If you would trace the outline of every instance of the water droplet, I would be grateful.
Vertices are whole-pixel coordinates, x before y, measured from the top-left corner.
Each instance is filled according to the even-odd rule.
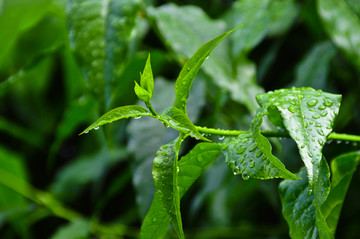
[[[162,147],[163,149],[167,149],[169,147],[167,145],[163,145]]]
[[[357,142],[353,142],[352,145],[354,147],[355,147],[359,144]]]
[[[255,164],[254,161],[251,161],[249,164],[250,169],[251,168],[254,168]]]
[[[221,136],[220,135],[219,140],[224,140],[225,136]]]
[[[208,55],[205,60],[209,59],[209,55]]]
[[[249,139],[245,138],[241,140],[242,143],[246,143],[248,140]]]
[[[320,114],[322,117],[325,117],[328,113],[329,112],[325,111]]]
[[[305,145],[303,143],[301,146],[301,149],[305,148]]]
[[[180,170],[179,167],[177,167],[177,174]]]
[[[349,141],[345,141],[345,144],[349,144],[350,142]]]
[[[313,156],[311,152],[308,152],[308,156],[311,157]]]
[[[169,162],[168,158],[164,158],[164,160],[162,160],[166,163]],[[165,155],[166,155],[166,154],[165,153]]]
[[[153,222],[156,222],[157,218],[153,218]]]
[[[333,104],[333,103],[330,98],[327,98],[327,96],[324,100],[324,105],[328,107],[332,106]]]
[[[167,156],[166,152],[162,152],[161,155],[166,156]]]
[[[241,154],[247,149],[245,148],[240,148],[237,152],[237,154]]]
[[[233,170],[233,175],[238,175],[238,172],[234,171]]]
[[[142,117],[140,116],[136,116],[138,117],[134,117],[134,119],[140,119]]]
[[[324,136],[324,132],[320,129],[317,129],[317,131],[319,135]]]
[[[253,144],[249,150],[249,152],[253,152],[257,147],[257,146],[255,143],[254,146]]]
[[[246,174],[242,174],[242,175],[243,180],[247,180],[251,177],[250,176]]]
[[[257,159],[258,158],[262,156],[263,152],[259,150],[256,154]]]
[[[94,130],[98,130],[99,128],[100,127],[95,127]]]
[[[307,105],[311,107],[316,105],[318,102],[319,101],[315,99],[311,99],[307,101]]]
[[[320,117],[320,115],[318,114],[313,114],[312,117],[314,119],[319,119]]]
[[[293,106],[289,106],[288,109],[291,113],[295,113],[295,108]]]
[[[85,131],[84,134],[90,133],[89,132],[89,131]]]
[[[229,146],[226,144],[224,146],[223,144],[222,150],[224,150],[228,149]]]
[[[322,127],[322,125],[318,122],[316,122],[315,125],[315,127]]]
[[[321,105],[317,108],[320,110],[324,110],[326,107],[323,105]]]
[[[304,98],[304,96],[300,94],[298,97],[300,100]]]
[[[337,140],[336,143],[339,144],[343,142],[341,140]]]
[[[187,71],[190,71],[192,69],[189,67],[187,67]]]
[[[330,144],[334,141],[333,140],[329,140],[325,143]]]

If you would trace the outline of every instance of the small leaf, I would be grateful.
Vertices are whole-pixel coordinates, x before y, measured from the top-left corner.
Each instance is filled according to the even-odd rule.
[[[141,73],[140,83],[141,87],[146,90],[149,94],[149,98],[151,99],[153,94],[154,86],[154,82],[153,75],[151,67],[150,58],[150,54],[149,54],[147,59],[142,75]]]
[[[193,56],[186,62],[179,75],[176,82],[175,87],[175,92],[176,98],[174,104],[175,107],[186,113],[186,105],[192,83],[194,79],[202,64],[216,46],[227,36],[238,28],[234,28],[233,30],[229,31],[218,36],[201,46]]]
[[[360,18],[354,13],[346,2],[347,1],[329,0],[317,0],[317,7],[319,15],[324,24],[324,27],[334,43],[340,50],[344,52],[350,63],[354,64],[356,68],[360,68],[360,37],[359,39],[360,31]]]
[[[260,109],[257,113],[251,125],[250,131],[248,133],[242,134],[226,143],[223,144],[222,148],[223,154],[224,152],[226,162],[235,175],[241,173],[244,179],[248,179],[249,177],[261,179],[280,178],[295,179],[299,179],[299,178],[287,170],[279,159],[272,155],[270,142],[265,137],[260,134],[260,128],[262,121],[262,117],[267,114],[267,111]]]
[[[206,141],[210,141],[199,133],[194,124],[193,124],[185,113],[179,109],[174,107],[168,107],[168,108],[164,110],[160,117],[166,124],[179,131],[189,135],[197,139],[201,139]]]
[[[91,228],[91,226],[89,222],[84,220],[85,219],[78,219],[76,220],[71,222],[66,225],[59,228],[51,238],[52,239],[73,239],[88,238],[90,234]]]
[[[100,126],[125,118],[133,117],[135,118],[143,116],[152,116],[152,115],[149,111],[144,108],[140,106],[134,105],[130,105],[128,106],[124,106],[113,109],[106,113],[102,116],[95,122],[85,129],[80,135],[87,133],[91,130],[96,129]]]
[[[140,100],[142,101],[146,104],[148,104],[150,102],[151,96],[149,92],[143,88],[135,81],[135,85],[134,89],[135,93]]]
[[[321,208],[322,213],[332,233],[335,233],[336,228],[347,191],[353,175],[357,168],[360,162],[360,153],[358,150],[357,152],[349,153],[339,156],[332,160],[331,165],[332,179],[330,192],[327,199]]]
[[[322,156],[322,149],[327,139],[327,136],[331,133],[335,118],[338,114],[341,100],[341,95],[332,94],[309,88],[294,88],[290,89],[283,89],[258,95],[257,99],[262,108],[267,108],[275,106],[281,114],[284,125],[289,132],[291,138],[295,140],[302,158],[308,171],[310,190],[317,181],[319,167]]]
[[[290,231],[289,233],[291,238],[295,239],[312,238],[332,238],[333,236],[327,226],[320,209],[328,194],[330,189],[329,174],[329,169],[325,159],[323,158],[320,165],[319,172],[319,178],[318,183],[315,187],[314,192],[310,194],[310,188],[308,183],[308,179],[305,168],[302,168],[298,174],[298,176],[302,178],[301,180],[284,180],[279,186],[279,191],[283,209],[282,208],[283,215],[289,226]]]
[[[153,169],[152,174],[153,172],[154,185],[160,201],[170,217],[172,223],[177,234],[180,238],[184,238],[180,210],[180,197],[178,185],[178,168],[177,164],[178,158],[178,153],[179,147],[183,139],[182,135],[181,137],[176,139],[170,143],[162,146],[158,151],[154,159]]]
[[[178,183],[180,196],[181,198],[190,187],[210,165],[212,165],[221,153],[220,145],[212,143],[200,143],[195,146],[188,154],[182,157],[178,164],[179,169],[178,176]],[[170,218],[165,209],[160,201],[158,193],[155,193],[153,201],[151,207],[146,216],[141,227],[140,238],[147,239],[147,238],[151,239],[164,238],[165,235],[169,228]]]

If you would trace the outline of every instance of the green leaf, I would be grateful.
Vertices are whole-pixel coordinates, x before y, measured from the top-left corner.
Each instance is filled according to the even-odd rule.
[[[212,143],[199,143],[186,155],[182,157],[178,164],[179,169],[178,176],[178,185],[181,198],[190,187],[210,165],[212,165],[221,153],[221,149],[220,145]],[[159,239],[164,237],[169,228],[170,218],[165,209],[160,201],[158,193],[155,193],[153,201],[151,207],[146,216],[141,227],[140,238]]]
[[[106,113],[102,116],[95,122],[85,129],[80,135],[83,134],[87,133],[91,130],[95,129],[95,131],[99,127],[105,124],[111,123],[111,122],[126,118],[132,117],[137,118],[143,116],[152,116],[152,114],[147,110],[143,107],[135,105],[132,105],[128,106],[122,106],[114,109]]]
[[[140,84],[142,88],[146,90],[149,94],[150,100],[153,94],[154,86],[153,72],[152,74],[152,72],[150,59],[150,55],[149,53],[147,60],[142,74],[141,75]]]
[[[342,206],[350,183],[353,175],[357,168],[360,162],[360,152],[358,151],[356,152],[349,153],[336,157],[331,163],[331,168],[332,176],[331,187],[330,192],[327,199],[321,208],[322,213],[332,233],[335,233],[336,228],[339,218]]]
[[[89,238],[90,234],[91,226],[89,222],[82,219],[78,219],[72,222],[71,222],[66,225],[59,228],[51,238],[52,239],[84,239]]]
[[[326,41],[315,45],[305,57],[299,64],[296,69],[296,73],[295,82],[292,84],[297,87],[311,87],[317,89],[324,89],[326,86],[326,81],[329,69],[329,65],[331,60],[336,54],[336,50],[332,43],[328,41]]]
[[[341,95],[332,94],[309,88],[294,88],[290,89],[284,89],[278,90],[264,94],[258,95],[257,99],[262,108],[267,108],[274,105],[279,111],[282,117],[284,125],[289,133],[292,139],[294,139],[298,147],[302,159],[307,169],[308,173],[310,189],[317,183],[320,163],[322,156],[322,149],[332,129],[336,115],[338,114],[341,100]]]
[[[360,66],[360,18],[353,12],[349,6],[345,1],[331,0],[317,0],[318,12],[324,25],[326,31],[331,38],[334,43],[345,55],[348,59],[349,63],[351,63],[358,69]]]
[[[194,79],[202,64],[210,54],[215,47],[227,36],[238,28],[232,30],[222,34],[218,36],[201,46],[191,58],[186,62],[179,75],[176,82],[175,87],[175,94],[176,98],[175,99],[174,106],[186,113],[186,105],[190,90],[192,84]]]
[[[228,142],[223,144],[222,150],[225,156],[225,160],[231,170],[233,171],[234,175],[242,174],[243,179],[255,178],[260,179],[282,178],[293,179],[298,179],[297,177],[287,170],[280,160],[271,154],[271,146],[268,140],[260,134],[253,135],[250,133],[240,134],[236,139],[232,139]]]
[[[174,107],[168,107],[168,108],[164,110],[160,117],[166,124],[179,131],[189,135],[197,139],[205,140],[206,141],[210,141],[199,133],[194,124],[193,124],[185,113],[179,109]]]
[[[319,179],[317,184],[313,193],[311,193],[305,168],[302,168],[298,174],[298,176],[302,178],[301,180],[285,180],[279,184],[279,191],[283,209],[282,208],[283,215],[289,226],[291,238],[295,239],[312,238],[332,238],[333,236],[327,226],[323,216],[321,213],[321,206],[326,199],[330,188],[329,175],[330,175],[328,166],[324,157],[320,164],[319,173]]]
[[[148,104],[150,102],[151,96],[149,92],[143,88],[135,81],[135,85],[134,89],[135,93],[140,100],[142,101],[146,104]]]
[[[172,224],[179,238],[184,238],[184,235],[182,225],[180,209],[180,197],[178,185],[178,153],[181,143],[184,138],[181,133],[179,138],[176,139],[170,143],[162,146],[158,151],[154,159],[153,170],[153,176],[155,188],[161,202],[170,217]]]
[[[67,15],[69,28],[70,42],[72,48],[82,69],[84,76],[88,83],[89,88],[95,96],[95,98],[100,100],[102,107],[107,108],[110,103],[111,91],[111,86],[113,82],[119,78],[124,62],[128,55],[130,40],[130,34],[135,25],[136,14],[138,9],[138,1],[128,0],[121,1],[109,0],[102,0],[98,1],[90,0],[69,0],[67,4]]]
[[[242,174],[243,179],[255,178],[262,179],[278,178],[297,179],[299,178],[288,171],[279,159],[272,155],[271,150],[272,148],[270,143],[265,137],[260,134],[260,128],[262,121],[262,117],[267,114],[267,111],[260,109],[252,122],[250,130],[248,133],[242,134],[226,143],[222,144],[222,150],[225,156],[226,162],[235,175]]]

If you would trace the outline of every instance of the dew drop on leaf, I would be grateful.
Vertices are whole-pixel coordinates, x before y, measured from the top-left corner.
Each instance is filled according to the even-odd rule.
[[[83,132],[86,134],[90,132],[88,131]]]
[[[254,161],[251,161],[249,164],[250,169],[251,168],[254,168],[255,164]]]
[[[209,55],[208,55],[205,60],[209,59]]]
[[[339,144],[343,142],[341,140],[337,140],[336,143]]]
[[[142,117],[140,116],[136,116],[138,117],[134,117],[134,119],[140,119]]]
[[[318,102],[319,101],[315,99],[311,99],[307,101],[307,105],[311,107],[316,105]]]
[[[219,140],[224,140],[225,136],[221,136],[220,135]]]
[[[246,174],[242,174],[242,175],[243,180],[247,180],[251,177],[250,176]]]
[[[293,106],[289,106],[288,109],[291,113],[295,113],[295,108]]]
[[[95,127],[94,130],[98,130],[99,128],[100,127]]]
[[[241,140],[242,143],[246,143],[248,140],[249,139],[245,138]]]
[[[257,146],[255,143],[254,146],[253,144],[249,150],[249,152],[253,152],[257,147]]]
[[[317,108],[320,110],[324,110],[326,107],[323,105],[321,105]]]
[[[238,154],[242,154],[246,149],[247,148],[240,148],[237,152]]]
[[[333,103],[329,98],[325,98],[324,101],[324,105],[328,107],[332,106],[333,104]]]

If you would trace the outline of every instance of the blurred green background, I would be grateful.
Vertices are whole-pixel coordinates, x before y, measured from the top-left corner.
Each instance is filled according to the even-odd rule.
[[[247,130],[257,107],[254,95],[265,91],[294,86],[308,86],[330,92],[343,94],[342,106],[335,124],[335,132],[360,134],[360,0],[212,0],[184,1],[133,0],[0,0],[0,238],[122,238],[137,237],[141,223],[151,203],[154,192],[151,172],[153,156],[161,145],[170,142],[177,134],[154,119],[123,120],[81,136],[77,135],[105,112],[115,107],[139,103],[133,91],[134,80],[138,80],[149,52],[155,79],[153,106],[159,113],[174,101],[174,83],[183,64],[203,44],[214,37],[241,24],[242,26],[220,44],[205,62],[192,87],[188,105],[188,112],[192,121],[198,125],[217,128]],[[252,179],[245,181],[239,176],[233,176],[220,156],[182,199],[183,222],[187,238],[288,238],[288,228],[282,216],[277,187],[280,180],[261,181]],[[359,170],[357,171],[350,186],[339,222],[336,238],[360,238]],[[292,172],[297,172],[302,165],[295,144],[287,139],[273,140],[274,152]],[[323,150],[328,161],[340,154],[359,149],[359,145],[341,141],[328,143]],[[182,150],[185,155],[197,142],[190,139]],[[214,141],[220,141],[218,137],[207,135]],[[171,230],[167,237],[175,238]]]

